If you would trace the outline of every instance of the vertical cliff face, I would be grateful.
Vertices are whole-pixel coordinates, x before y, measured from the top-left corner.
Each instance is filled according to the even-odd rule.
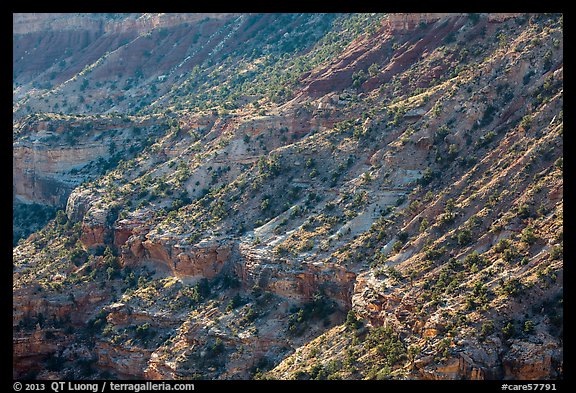
[[[14,133],[15,141],[13,147],[13,180],[14,198],[24,202],[33,202],[64,207],[72,189],[81,183],[114,167],[120,159],[127,160],[146,145],[146,139],[163,123],[156,119],[131,119],[118,116],[100,117],[69,117],[56,115],[26,117],[16,122]]]
[[[154,134],[164,126],[163,120],[151,118],[130,118],[117,116],[99,117],[72,117],[50,114],[52,115],[29,116],[16,121],[14,128],[14,138],[12,162],[13,176],[14,243],[31,233],[31,228],[40,229],[53,214],[47,213],[66,208],[70,194],[77,186],[113,169],[121,161],[132,158],[155,138]]]
[[[197,14],[41,15],[14,15],[14,91],[13,200],[34,212],[40,203],[66,212],[35,212],[45,218],[35,227],[22,219],[29,231],[13,249],[14,378],[287,379],[551,379],[563,377],[563,17],[555,14]]]
[[[99,158],[108,156],[107,146],[100,144],[89,146],[62,147],[58,146],[52,147],[33,142],[28,144],[24,143],[15,146],[13,160],[13,185],[15,198],[25,202],[35,202],[60,207],[64,207],[72,189],[76,187],[81,179],[67,178],[67,174],[73,169],[78,169]]]

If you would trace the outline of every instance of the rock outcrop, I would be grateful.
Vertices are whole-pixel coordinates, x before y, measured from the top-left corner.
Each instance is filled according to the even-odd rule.
[[[562,366],[563,362],[563,351],[550,342],[531,342],[529,343],[516,340],[512,343],[511,348],[502,361],[504,372],[504,379],[515,380],[543,380],[553,378],[558,378],[563,372]]]
[[[117,118],[102,119],[94,118],[58,118],[43,120],[31,117],[22,120],[14,127],[17,136],[13,148],[13,195],[16,200],[28,203],[32,202],[64,208],[72,190],[85,180],[103,172],[107,167],[114,154],[120,151],[126,154],[126,159],[142,148],[142,140],[134,139],[133,127],[141,127],[145,130],[153,129],[158,123],[154,118],[134,121]],[[128,150],[131,146],[133,149],[131,154]]]
[[[178,245],[169,246],[170,243],[162,239],[156,239],[152,240],[148,239],[138,243],[134,248],[136,255],[128,256],[124,256],[127,266],[131,263],[139,263],[140,260],[147,259],[163,265],[176,277],[198,278],[205,278],[212,279],[218,275],[229,261],[231,253],[232,246],[224,242],[202,243],[184,248]]]
[[[65,206],[68,197],[73,189],[80,183],[81,179],[76,176],[65,175],[71,170],[81,168],[89,162],[107,154],[107,147],[101,143],[85,146],[55,147],[38,143],[30,143],[23,142],[14,144],[13,165],[13,185],[15,198],[27,202],[33,202],[61,207]]]
[[[310,301],[316,293],[321,292],[337,302],[345,310],[349,309],[351,302],[351,296],[356,274],[339,265],[318,263],[316,264],[299,261],[292,261],[281,258],[274,258],[245,245],[241,244],[239,249],[240,255],[240,261],[235,268],[237,275],[240,279],[244,288],[258,287],[263,290],[268,291],[285,298],[301,301]]]

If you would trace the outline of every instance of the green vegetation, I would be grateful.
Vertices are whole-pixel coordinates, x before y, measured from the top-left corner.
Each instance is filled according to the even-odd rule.
[[[346,327],[353,330],[359,329],[363,324],[360,320],[358,320],[355,314],[351,309],[347,314],[346,321]]]
[[[50,220],[56,216],[56,210],[54,207],[35,203],[27,204],[13,203],[13,247],[17,244],[20,239],[24,239],[32,233],[40,229]]]
[[[502,329],[502,332],[505,338],[508,339],[512,338],[514,337],[516,333],[514,325],[510,320]]]
[[[371,329],[365,339],[365,346],[369,348],[374,348],[388,367],[392,367],[402,360],[405,359],[407,351],[397,333],[394,332],[392,328],[383,326]]]
[[[534,332],[535,326],[534,322],[531,320],[526,320],[524,323],[523,333],[530,334]]]
[[[538,239],[538,237],[535,233],[533,228],[527,228],[522,231],[521,237],[521,241],[525,243],[530,246],[534,244]]]
[[[416,379],[437,367],[450,367],[459,354],[491,350],[498,340],[518,339],[498,347],[500,360],[529,340],[546,338],[546,357],[552,352],[555,371],[562,342],[563,212],[563,92],[561,16],[552,14],[509,16],[495,22],[482,13],[443,21],[393,22],[394,14],[242,14],[155,28],[86,65],[75,64],[74,51],[62,56],[28,82],[15,70],[14,146],[53,148],[72,160],[98,150],[97,157],[54,176],[74,190],[66,211],[31,205],[14,207],[16,242],[13,259],[15,339],[30,337],[37,328],[61,349],[44,360],[51,377],[103,376],[90,358],[72,372],[71,362],[81,349],[154,354],[153,364],[179,378]],[[32,161],[24,156],[22,170],[29,177],[34,163],[36,193],[54,191],[61,210],[70,190],[40,174],[40,149]],[[121,70],[108,78],[104,70]],[[57,316],[71,315],[75,323]],[[34,113],[54,109],[62,113]]]
[[[290,315],[288,321],[288,325],[287,329],[289,334],[296,336],[302,335],[306,330],[309,324],[316,320],[321,320],[325,322],[327,317],[335,311],[335,307],[334,302],[318,291],[314,295],[312,300],[301,307],[293,307],[290,311]]]
[[[481,332],[482,336],[487,336],[491,334],[494,330],[494,325],[492,321],[487,321],[483,323],[481,327]]]

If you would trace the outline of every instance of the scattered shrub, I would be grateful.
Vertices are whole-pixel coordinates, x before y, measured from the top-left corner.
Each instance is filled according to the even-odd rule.
[[[525,228],[522,232],[521,237],[521,241],[527,244],[528,245],[532,245],[538,240],[538,236],[535,234],[533,229],[531,228]]]
[[[494,248],[496,252],[501,253],[510,247],[511,243],[509,239],[503,238],[505,239],[502,239],[496,244]]]
[[[523,332],[527,334],[531,334],[534,330],[535,329],[535,325],[533,321],[531,320],[526,320],[524,324],[523,331]]]
[[[491,321],[487,321],[483,323],[480,329],[480,334],[485,337],[491,335],[494,330],[494,323]]]
[[[463,246],[470,244],[472,241],[472,234],[470,230],[468,229],[464,229],[460,231],[459,231],[457,235],[457,241],[458,245]]]
[[[531,216],[530,208],[529,205],[525,204],[523,204],[517,208],[517,216],[520,218],[525,219]]]
[[[555,245],[550,249],[550,253],[549,255],[551,260],[555,260],[562,259],[563,257],[563,246],[561,245]]]
[[[369,348],[376,348],[378,354],[382,356],[384,363],[390,367],[396,364],[406,356],[406,349],[398,336],[391,327],[383,326],[371,329],[365,340],[365,345]]]
[[[518,278],[513,278],[502,284],[502,291],[503,293],[514,297],[518,297],[521,293],[523,288],[523,284],[521,282]]]
[[[350,329],[356,330],[362,326],[362,322],[358,320],[354,312],[355,311],[350,310],[347,314],[346,323],[346,327]]]
[[[515,328],[513,323],[512,322],[508,322],[502,329],[502,333],[503,333],[505,339],[509,339],[515,336]]]

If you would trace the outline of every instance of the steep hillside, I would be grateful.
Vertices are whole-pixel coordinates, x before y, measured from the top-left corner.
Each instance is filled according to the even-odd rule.
[[[563,18],[555,14],[307,14],[14,15],[14,209],[32,209],[48,223],[40,229],[24,219],[18,228],[23,237],[13,249],[14,376],[41,378],[262,379],[562,379],[563,375]]]

